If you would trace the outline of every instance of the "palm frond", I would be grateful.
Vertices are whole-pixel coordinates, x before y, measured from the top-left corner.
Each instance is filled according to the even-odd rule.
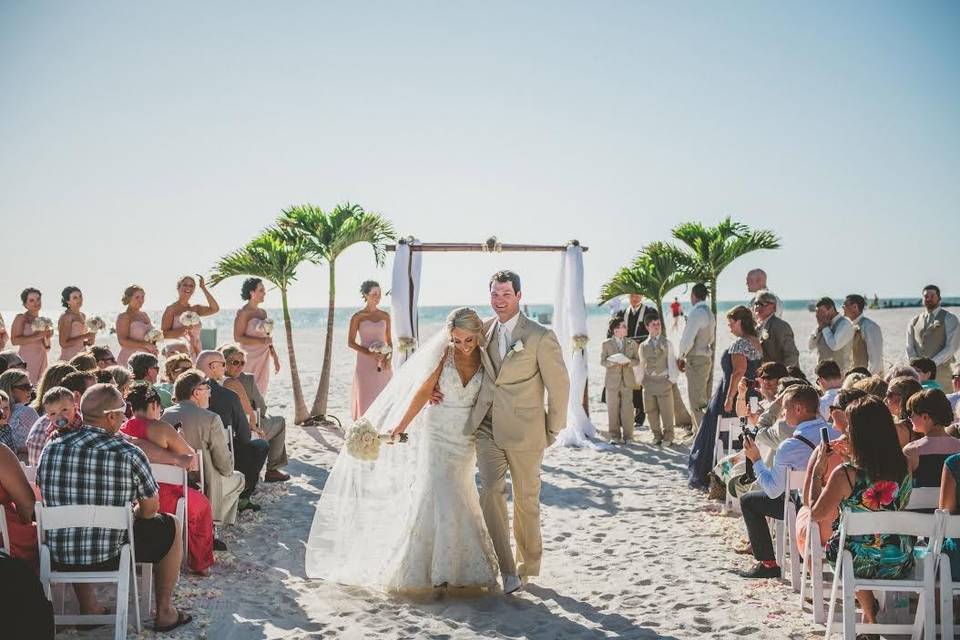
[[[229,277],[245,275],[263,278],[284,291],[296,280],[297,267],[306,259],[306,249],[301,239],[278,227],[271,227],[264,230],[245,246],[224,256],[214,265],[210,277],[211,284],[216,285]]]
[[[384,265],[386,254],[386,244],[397,237],[393,224],[378,214],[366,211],[357,204],[346,203],[337,206],[329,212],[324,212],[321,208],[308,204],[291,207],[283,211],[278,221],[278,226],[286,230],[299,234],[303,239],[310,259],[315,262],[333,262],[348,248],[354,244],[367,243],[372,247],[376,264],[380,266]]]

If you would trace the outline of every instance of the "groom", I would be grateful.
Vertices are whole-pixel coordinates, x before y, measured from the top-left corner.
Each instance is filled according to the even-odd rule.
[[[528,576],[539,575],[542,550],[539,516],[540,470],[544,449],[555,441],[557,435],[566,425],[566,410],[569,391],[569,379],[555,333],[520,314],[521,285],[519,276],[511,271],[501,271],[493,275],[489,285],[491,305],[498,318],[483,323],[488,346],[480,352],[484,375],[480,392],[465,428],[466,435],[476,434],[477,460],[481,483],[480,500],[485,520],[497,555],[506,593],[517,591]],[[506,496],[506,475],[509,468],[513,488],[514,510],[513,526],[518,558],[515,563],[510,540]],[[547,409],[544,400],[545,389],[547,393]]]

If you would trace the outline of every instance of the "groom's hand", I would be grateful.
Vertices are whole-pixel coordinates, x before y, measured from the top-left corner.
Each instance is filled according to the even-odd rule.
[[[436,405],[442,402],[444,397],[438,386],[433,389],[429,401],[430,405]]]

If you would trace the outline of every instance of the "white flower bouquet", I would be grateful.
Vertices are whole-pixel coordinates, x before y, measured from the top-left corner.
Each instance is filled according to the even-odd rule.
[[[190,327],[197,326],[201,324],[201,320],[200,315],[193,311],[184,311],[179,317],[180,323],[185,327]]]
[[[51,319],[43,316],[38,316],[40,317],[35,318],[31,324],[32,329],[36,332],[40,332],[45,331],[52,330],[54,325]]]
[[[376,342],[367,347],[372,353],[377,354],[382,357],[378,361],[377,371],[382,372],[382,362],[392,356],[392,347],[386,344],[378,342]]]
[[[107,326],[104,320],[99,316],[95,316],[91,317],[88,317],[85,322],[85,326],[88,332],[93,333],[97,333],[102,330],[106,329]]]
[[[274,330],[274,322],[271,318],[267,318],[262,321],[261,326],[263,332],[267,337],[271,336]]]
[[[366,418],[360,418],[349,430],[346,435],[345,444],[348,453],[359,460],[374,461],[378,458],[380,445],[380,435]]]
[[[160,329],[153,328],[146,332],[144,337],[144,341],[149,343],[158,344],[164,339],[163,333]]]

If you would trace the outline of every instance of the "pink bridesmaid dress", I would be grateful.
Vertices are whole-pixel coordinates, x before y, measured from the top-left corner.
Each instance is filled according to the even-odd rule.
[[[81,342],[79,345],[71,347],[66,347],[62,348],[60,356],[61,361],[66,362],[85,349],[85,347]],[[69,338],[77,338],[89,332],[88,331],[84,323],[75,319],[71,324]]]
[[[130,322],[129,337],[134,340],[143,341],[147,333],[153,328],[151,323],[135,320]],[[126,366],[129,359],[139,349],[128,347],[122,347],[116,358],[119,365]]]
[[[190,357],[195,361],[202,349],[200,337],[202,324],[198,324],[188,328],[186,334],[181,338],[187,341]],[[183,327],[179,314],[175,314],[173,319],[172,326],[173,329],[179,329]]]
[[[38,385],[43,374],[47,368],[48,363],[47,356],[47,350],[42,342],[27,344],[19,346],[19,356],[26,364],[27,372],[31,383]],[[28,318],[23,327],[23,336],[32,336],[35,332],[32,325],[33,320]]]
[[[362,416],[384,388],[392,377],[392,371],[389,360],[385,361],[381,371],[377,371],[377,360],[358,353],[354,374],[352,393],[352,417],[354,421]],[[368,347],[375,343],[386,344],[386,321],[382,320],[378,321],[362,320],[358,327],[358,335],[360,343],[363,347]]]
[[[254,346],[244,345],[243,349],[246,353],[246,360],[244,371],[254,376],[256,385],[262,395],[266,396],[271,374],[272,360],[268,342]],[[244,334],[251,337],[263,338],[267,336],[263,326],[265,319],[257,318],[251,318],[247,323]]]

